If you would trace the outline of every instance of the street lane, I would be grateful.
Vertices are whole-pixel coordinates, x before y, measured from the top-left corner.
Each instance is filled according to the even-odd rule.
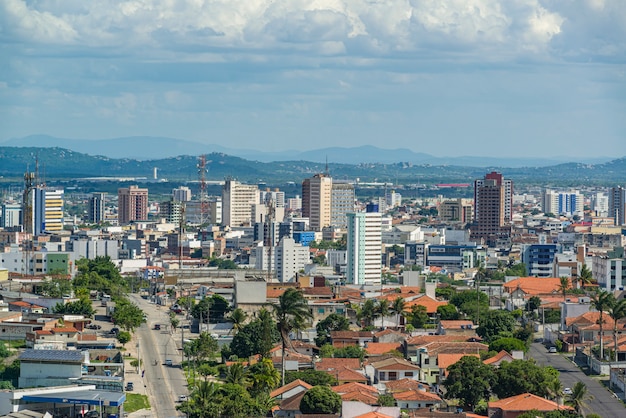
[[[544,345],[540,343],[532,343],[529,352],[529,356],[535,359],[537,363],[543,366],[552,366],[560,372],[560,379],[564,387],[573,388],[576,383],[582,381],[587,387],[587,391],[595,398],[586,401],[588,406],[585,410],[586,413],[595,413],[604,418],[610,418],[626,416],[626,409],[623,403],[612,394],[608,389],[595,379],[591,378],[584,373],[571,361],[564,355],[555,353],[550,354]]]
[[[181,355],[176,343],[177,334],[171,335],[168,329],[164,325],[169,323],[168,313],[166,308],[153,305],[136,295],[132,295],[131,299],[146,313],[147,321],[136,332],[139,339],[142,356],[144,360],[146,388],[155,416],[162,417],[181,417],[185,415],[175,409],[180,395],[188,395],[187,382],[180,367]],[[174,367],[165,366],[165,359],[171,359]],[[162,324],[161,331],[152,329],[156,323]]]

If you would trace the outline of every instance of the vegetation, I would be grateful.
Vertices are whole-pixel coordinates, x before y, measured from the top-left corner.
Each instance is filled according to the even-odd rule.
[[[324,319],[318,322],[316,326],[317,336],[315,339],[316,346],[321,347],[330,342],[330,333],[333,331],[340,331],[349,330],[350,324],[347,318],[341,315],[333,313]]]
[[[115,309],[112,316],[112,319],[114,323],[123,329],[131,332],[145,322],[144,312],[136,305],[126,298],[117,298]]]
[[[143,409],[149,409],[150,407],[148,396],[134,393],[126,393],[126,399],[124,403],[124,412],[131,413]]]
[[[300,371],[287,371],[285,375],[285,384],[291,383],[293,380],[299,379],[313,386],[323,385],[327,385],[332,386],[337,384],[337,379],[328,373],[323,371],[318,371],[311,369],[307,369]]]
[[[333,391],[327,386],[314,386],[305,393],[300,404],[300,411],[304,414],[338,414],[341,410],[342,401],[341,396]]]
[[[221,322],[225,320],[225,316],[231,309],[229,302],[220,295],[215,294],[210,297],[203,299],[192,307],[191,312],[193,317],[200,320],[204,323],[213,322]]]
[[[97,257],[93,259],[81,259],[76,261],[76,266],[78,273],[73,280],[74,289],[83,288],[94,290],[111,295],[116,298],[125,294],[129,289],[128,283],[123,279],[114,263],[112,263],[109,257]]]
[[[247,358],[252,355],[259,354],[263,357],[267,357],[270,351],[274,345],[281,340],[280,334],[270,314],[267,310],[262,309],[257,315],[257,318],[244,325],[238,333],[234,337],[230,345],[230,353],[240,358]]]

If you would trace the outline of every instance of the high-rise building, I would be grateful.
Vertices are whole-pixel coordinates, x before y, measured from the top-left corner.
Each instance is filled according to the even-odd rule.
[[[326,174],[316,174],[311,178],[305,179],[302,184],[302,216],[310,219],[310,228],[315,231],[322,231],[323,228],[331,225],[331,206],[332,184],[332,178]]]
[[[609,211],[609,197],[606,193],[598,192],[593,195],[591,200],[592,208],[595,212],[596,216],[603,217],[608,217]]]
[[[295,277],[296,273],[305,267],[310,261],[310,255],[309,248],[295,242],[293,238],[283,237],[277,245],[271,247],[259,244],[255,250],[255,269],[270,271],[275,273],[277,279],[281,282],[286,282],[290,281]]]
[[[148,189],[139,188],[137,185],[131,185],[130,187],[118,189],[118,222],[120,225],[127,224],[133,221],[147,220],[148,214]]]
[[[619,186],[611,188],[609,196],[609,201],[608,216],[614,219],[615,225],[622,225],[626,224],[626,190],[623,186]]]
[[[543,194],[543,202],[542,206],[544,213],[552,213],[558,215],[567,215],[571,216],[576,214],[581,215],[584,213],[584,196],[577,191],[562,192],[546,189]]]
[[[5,228],[9,228],[18,227],[21,223],[21,212],[22,208],[20,204],[16,203],[3,203],[1,209],[2,213],[0,217],[0,227]]]
[[[92,193],[92,194],[88,201],[88,221],[91,223],[100,223],[104,221],[105,217],[105,209],[106,193]]]
[[[178,225],[182,219],[183,211],[183,202],[175,200],[174,197],[168,201],[162,202],[160,206],[161,217],[165,218],[166,222]]]
[[[260,192],[260,204],[264,204],[271,198],[274,208],[285,208],[286,204],[285,199],[285,193],[277,189],[271,190],[267,189]]]
[[[259,191],[258,186],[242,184],[234,179],[226,179],[222,192],[222,224],[231,227],[247,225],[251,225],[252,221],[252,206],[260,202]]]
[[[479,179],[475,181],[474,188],[474,222],[471,231],[471,239],[475,241],[481,241],[490,246],[495,246],[505,241],[509,241],[511,233],[513,182],[503,178],[502,174],[495,172],[485,175],[485,179]]]
[[[348,283],[360,285],[367,284],[377,284],[381,283],[382,251],[381,220],[382,214],[370,207],[368,212],[349,213],[347,216],[348,220],[347,235],[347,258],[346,279]]]
[[[173,189],[172,192],[172,197],[174,201],[179,202],[187,202],[191,200],[192,198],[192,194],[191,190],[187,187],[185,186],[181,186],[181,187]]]
[[[345,229],[347,226],[347,213],[355,212],[355,192],[353,184],[333,181],[331,188],[331,220],[330,222],[331,226]]]
[[[62,231],[63,225],[64,189],[59,189],[47,188],[48,187],[36,187],[33,191],[33,231],[34,236],[44,233]]]
[[[454,222],[467,223],[472,222],[473,216],[473,207],[471,201],[468,199],[459,198],[452,200],[446,200],[442,202],[439,207],[439,217],[442,222]]]

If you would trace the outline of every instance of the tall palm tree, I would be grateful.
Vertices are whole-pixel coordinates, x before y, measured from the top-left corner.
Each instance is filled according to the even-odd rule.
[[[618,346],[617,341],[617,336],[618,320],[623,319],[626,315],[626,299],[623,299],[619,301],[614,301],[607,311],[608,315],[613,319],[614,323],[613,329],[613,333],[614,351],[613,349],[614,356],[613,360],[617,362],[617,350]]]
[[[604,358],[603,331],[604,317],[603,319],[604,311],[608,310],[615,303],[615,299],[612,293],[608,292],[604,290],[601,290],[592,295],[591,302],[591,306],[599,312],[599,318],[598,322],[600,327],[600,359],[603,360]]]
[[[228,369],[226,373],[225,380],[228,383],[236,384],[244,386],[248,383],[248,377],[246,371],[241,363],[236,363],[231,365]]]
[[[281,336],[282,348],[282,367],[281,384],[284,385],[285,377],[285,353],[288,344],[291,345],[289,334],[292,330],[302,329],[304,327],[306,320],[312,317],[306,300],[300,290],[293,288],[289,288],[278,298],[278,302],[272,304],[273,312],[277,322],[277,326]]]
[[[381,328],[384,328],[384,318],[390,314],[390,308],[389,301],[385,299],[379,299],[377,307],[377,312],[379,316],[380,314],[381,320]]]
[[[563,387],[561,381],[558,379],[553,379],[548,382],[546,389],[549,397],[560,405],[562,404],[563,396]]]
[[[588,268],[586,264],[583,264],[580,271],[578,275],[578,277],[581,287],[585,288],[585,285],[589,285],[593,282],[593,278],[592,271]]]
[[[566,299],[566,294],[570,287],[570,280],[569,278],[565,276],[561,276],[560,279],[560,283],[558,287],[558,289],[563,295],[563,300],[565,303]]]
[[[248,317],[245,311],[244,312],[241,308],[237,308],[229,315],[229,319],[233,322],[233,329],[235,332],[235,334],[239,332],[243,327]]]
[[[570,399],[569,403],[573,406],[577,414],[582,414],[582,409],[587,407],[586,401],[594,399],[592,395],[588,394],[586,385],[583,382],[579,381],[574,386],[572,389],[572,394],[570,395]]]
[[[359,319],[365,321],[365,326],[371,326],[378,315],[375,299],[367,299],[363,304],[357,311],[357,315]]]
[[[391,311],[396,314],[396,323],[398,329],[399,327],[400,317],[404,311],[406,306],[405,300],[401,297],[397,297],[392,303],[391,307]]]

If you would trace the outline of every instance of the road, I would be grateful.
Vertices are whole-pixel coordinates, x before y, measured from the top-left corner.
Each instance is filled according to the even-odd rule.
[[[181,353],[178,349],[176,342],[180,347],[180,341],[175,340],[180,337],[180,333],[171,335],[164,325],[161,331],[152,329],[156,323],[165,325],[169,323],[167,308],[154,305],[136,295],[131,295],[130,298],[146,313],[147,321],[136,332],[143,361],[145,372],[144,380],[147,392],[154,416],[163,417],[181,417],[185,415],[175,409],[180,395],[188,395],[187,384],[181,366]],[[165,365],[166,358],[172,360],[174,366],[170,367]]]
[[[561,354],[554,353],[550,354],[544,345],[540,343],[532,343],[529,353],[529,356],[535,359],[538,364],[545,366],[552,366],[560,372],[560,379],[564,387],[573,388],[576,383],[580,381],[586,385],[588,393],[593,396],[593,400],[586,400],[588,406],[585,411],[587,413],[595,413],[604,418],[610,418],[626,416],[626,409],[621,401],[615,398],[613,394],[603,385],[598,380],[591,378],[584,373],[568,358]]]

